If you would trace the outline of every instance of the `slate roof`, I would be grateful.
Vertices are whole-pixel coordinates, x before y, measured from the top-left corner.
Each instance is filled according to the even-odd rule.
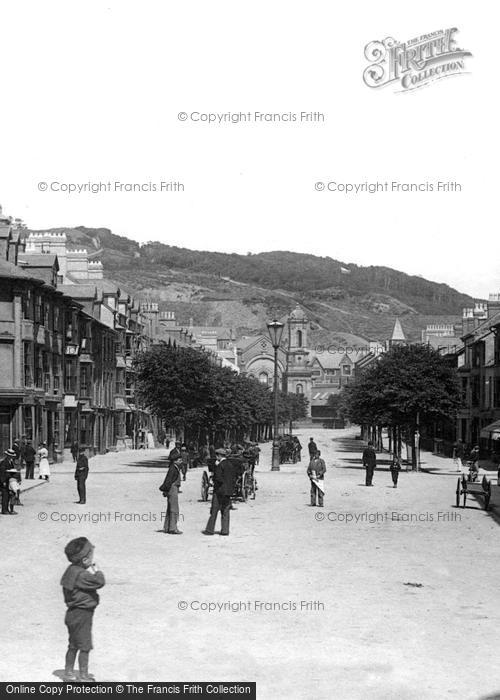
[[[41,284],[45,284],[44,281],[37,278],[25,271],[21,268],[6,260],[0,259],[0,277],[12,279],[18,279],[31,280]]]
[[[58,290],[73,298],[78,299],[94,299],[96,296],[96,289],[95,285],[91,284],[71,285],[64,284],[58,286]]]
[[[41,267],[52,268],[56,264],[58,270],[59,266],[57,259],[57,256],[52,254],[35,254],[22,252],[18,254],[18,265],[30,267]]]

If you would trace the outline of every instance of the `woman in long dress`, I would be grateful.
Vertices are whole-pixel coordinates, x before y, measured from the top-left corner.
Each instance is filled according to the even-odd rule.
[[[50,476],[50,468],[48,458],[48,451],[46,447],[46,443],[41,443],[40,447],[38,451],[39,463],[39,479],[43,478],[48,481]]]

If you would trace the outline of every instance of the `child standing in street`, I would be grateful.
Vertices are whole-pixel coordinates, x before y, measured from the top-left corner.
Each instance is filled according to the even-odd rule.
[[[87,538],[80,537],[70,541],[66,546],[64,551],[70,563],[61,580],[65,602],[68,608],[66,613],[65,620],[69,635],[69,643],[65,661],[64,681],[71,681],[94,682],[95,678],[88,672],[89,653],[92,648],[92,624],[94,611],[99,603],[99,597],[97,590],[105,585],[104,575],[93,561],[94,548]],[[79,678],[75,675],[74,668],[76,656],[79,651]]]
[[[396,454],[394,454],[390,469],[393,483],[393,488],[397,488],[399,473],[401,470],[401,457]]]

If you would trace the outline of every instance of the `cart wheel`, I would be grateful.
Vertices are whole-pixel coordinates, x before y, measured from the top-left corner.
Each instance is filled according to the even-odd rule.
[[[209,487],[209,480],[207,475],[205,471],[204,471],[202,475],[201,484],[201,497],[202,501],[207,501],[208,499]]]
[[[456,497],[456,507],[458,508],[460,505],[461,485],[461,481],[459,478],[457,482]]]
[[[242,477],[241,486],[241,497],[244,503],[248,500],[250,489],[249,479],[247,473],[245,472]]]

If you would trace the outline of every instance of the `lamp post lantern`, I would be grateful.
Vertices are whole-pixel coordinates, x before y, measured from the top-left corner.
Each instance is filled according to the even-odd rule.
[[[274,351],[274,384],[273,388],[274,394],[274,420],[273,435],[272,458],[272,471],[280,471],[279,449],[278,430],[279,430],[278,407],[279,396],[278,395],[279,388],[278,377],[278,353],[284,328],[284,324],[274,319],[272,322],[268,322],[267,326],[269,334]]]

